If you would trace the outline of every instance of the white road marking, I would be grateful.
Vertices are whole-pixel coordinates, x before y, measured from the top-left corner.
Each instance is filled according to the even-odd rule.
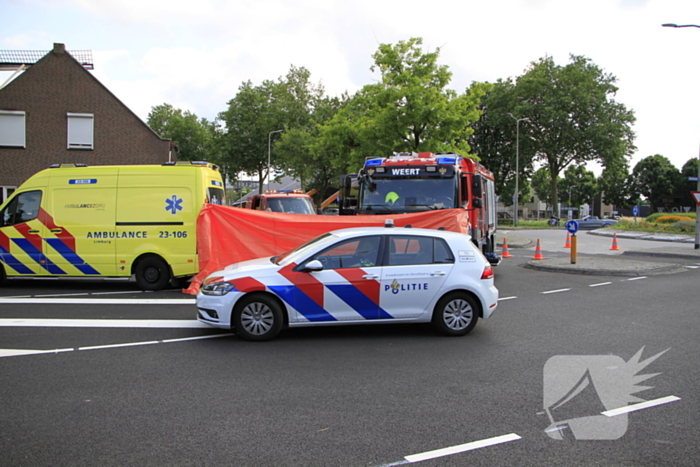
[[[589,287],[596,287],[608,285],[612,284],[612,282],[603,282],[605,283],[601,283],[593,284],[589,285]]]
[[[516,296],[512,296],[508,297],[503,297],[498,299],[498,301],[502,301],[515,299],[518,297]]]
[[[412,463],[446,456],[491,446],[517,440],[521,439],[521,437],[514,433],[496,437],[468,443],[456,446],[436,450],[423,453],[406,456],[403,458]]]
[[[645,276],[641,276],[639,277],[635,277],[627,279],[627,281],[633,281],[646,279],[649,277]]]
[[[668,396],[661,398],[627,406],[602,412],[600,414],[610,417],[616,416],[622,414],[640,410],[676,401],[681,400],[678,396]]]
[[[89,305],[100,304],[118,304],[139,305],[143,304],[156,305],[192,305],[196,303],[196,298],[186,299],[129,299],[89,298],[85,299],[79,298],[8,298],[4,297],[0,299],[0,304],[84,304]]]
[[[92,328],[164,328],[176,329],[197,328],[203,328],[212,329],[212,327],[196,320],[147,320],[143,319],[139,320],[111,319],[29,319],[7,318],[5,319],[0,319],[0,327],[64,327],[83,328],[87,327]]]
[[[52,354],[77,351],[96,350],[115,348],[119,348],[136,346],[182,342],[194,340],[198,340],[231,336],[234,334],[228,333],[226,334],[220,334],[173,339],[154,341],[150,341],[127,343],[86,347],[45,350],[17,349],[0,349],[0,358],[5,357],[33,355],[44,354]]]
[[[541,294],[550,294],[564,292],[572,290],[569,288],[564,288],[566,289],[562,289],[547,291],[541,292]]]
[[[691,269],[696,269],[700,268],[700,266],[697,266],[687,265],[684,267]]]
[[[73,296],[87,296],[90,294],[86,293],[75,293],[73,294],[53,294],[39,295],[35,295],[36,298],[46,298],[52,297]]]

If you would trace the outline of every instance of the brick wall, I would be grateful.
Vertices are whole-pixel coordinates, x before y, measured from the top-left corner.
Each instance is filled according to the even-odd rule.
[[[0,110],[20,110],[26,112],[26,145],[25,149],[0,147],[0,186],[18,186],[33,174],[55,163],[67,163],[78,162],[90,165],[121,164],[158,164],[168,161],[170,141],[161,138],[123,104],[88,71],[63,51],[63,44],[55,44],[53,50],[0,91]],[[67,149],[67,113],[85,113],[94,115],[94,150]]]

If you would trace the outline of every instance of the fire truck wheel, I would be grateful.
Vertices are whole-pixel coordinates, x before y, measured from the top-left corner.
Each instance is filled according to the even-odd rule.
[[[232,317],[232,326],[240,337],[246,340],[255,341],[264,341],[274,339],[283,327],[283,317],[281,308],[275,300],[268,296],[260,294],[254,294],[242,298],[235,306]]]
[[[441,333],[448,336],[461,336],[470,332],[475,326],[478,320],[479,308],[474,297],[467,293],[463,292],[453,292],[441,298],[434,310],[432,319],[432,323],[437,330]]]
[[[143,290],[160,290],[165,288],[168,284],[170,280],[170,272],[167,263],[159,257],[150,256],[141,260],[137,265],[135,271],[135,276],[138,286]]]

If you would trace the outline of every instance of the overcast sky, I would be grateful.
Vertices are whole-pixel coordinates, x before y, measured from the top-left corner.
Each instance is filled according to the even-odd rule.
[[[663,154],[679,168],[691,158],[697,158],[700,147],[700,28],[662,28],[661,23],[700,24],[700,2],[693,0],[353,0],[0,0],[0,50],[50,50],[55,42],[64,43],[68,50],[92,50],[95,67],[93,74],[144,121],[152,107],[166,102],[212,121],[226,106],[242,82],[249,80],[256,84],[285,75],[292,65],[309,68],[313,81],[322,83],[328,95],[351,93],[378,79],[370,70],[373,55],[380,43],[392,43],[422,36],[426,52],[441,48],[440,61],[454,73],[451,87],[462,93],[473,81],[489,81],[521,75],[531,62],[549,54],[560,66],[567,63],[570,54],[583,55],[619,79],[616,99],[635,112],[636,153],[631,166],[648,155]],[[0,84],[9,76],[0,72]]]

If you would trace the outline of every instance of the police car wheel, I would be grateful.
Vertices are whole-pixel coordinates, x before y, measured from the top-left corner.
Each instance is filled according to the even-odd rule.
[[[234,309],[232,324],[240,337],[246,340],[255,341],[263,341],[270,340],[277,336],[281,329],[283,324],[283,317],[281,308],[276,301],[270,297],[263,295],[252,295],[241,299]]]
[[[168,284],[170,280],[170,274],[168,266],[162,259],[154,257],[149,257],[140,261],[137,266],[135,272],[136,281],[139,287],[143,290],[160,290],[165,288]]]
[[[433,315],[432,322],[435,328],[441,333],[448,336],[461,336],[470,332],[475,326],[478,320],[478,306],[475,300],[470,294],[459,292],[447,295],[441,298],[434,310]]]

